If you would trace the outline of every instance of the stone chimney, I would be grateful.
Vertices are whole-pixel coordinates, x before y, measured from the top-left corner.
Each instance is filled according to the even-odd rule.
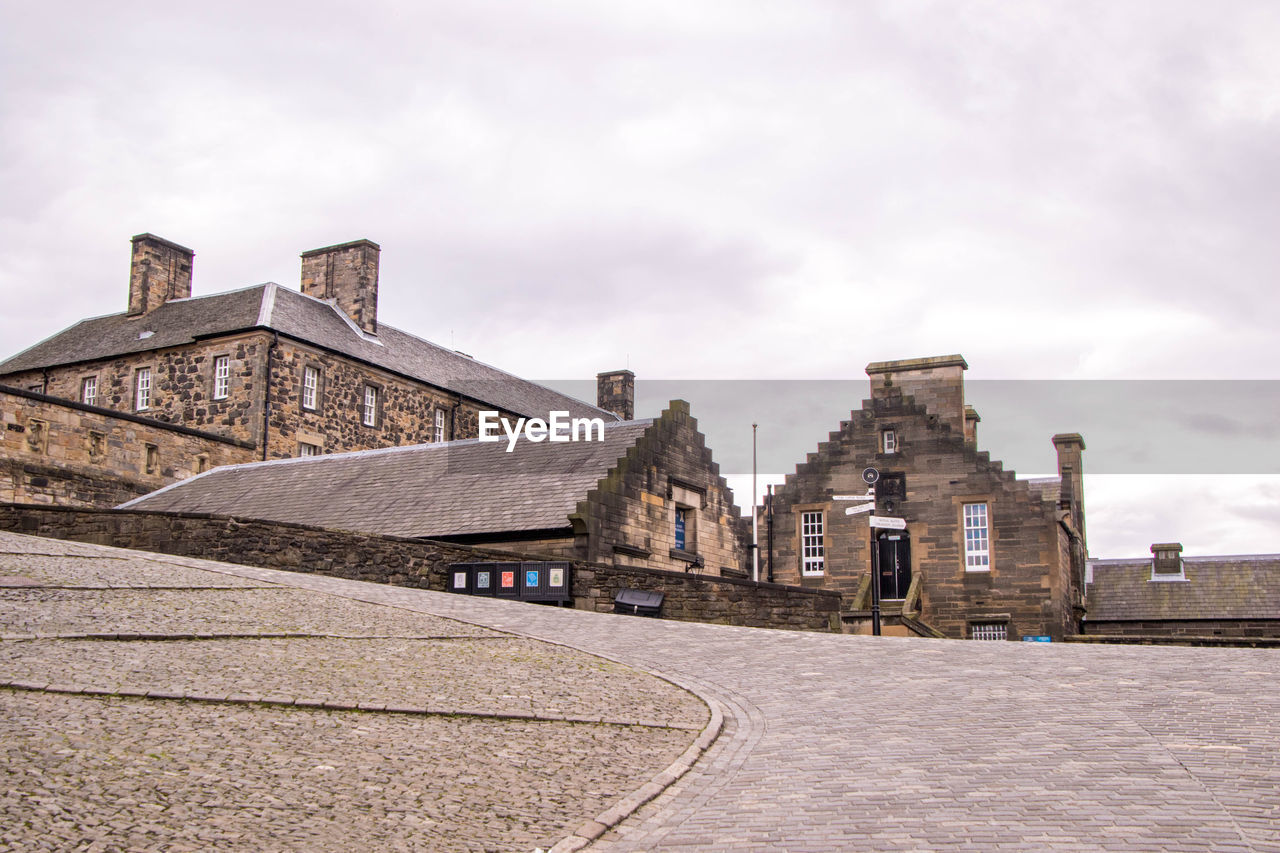
[[[377,299],[380,246],[366,239],[351,242],[308,251],[301,255],[301,289],[304,294],[323,300],[334,300],[338,308],[350,317],[357,326],[369,334],[377,334]]]
[[[966,404],[964,407],[964,432],[966,445],[976,448],[977,444],[976,432],[977,430],[977,425],[981,420],[980,416],[972,406]]]
[[[1059,510],[1070,511],[1072,523],[1078,532],[1082,541],[1086,542],[1084,501],[1082,451],[1086,448],[1081,434],[1056,434],[1052,440],[1057,452],[1057,463],[1059,476],[1061,481],[1059,503]]]
[[[966,436],[966,422],[963,380],[963,373],[968,367],[963,357],[956,355],[870,363],[865,369],[871,381],[872,400],[886,396],[895,388],[912,397],[930,413],[949,426],[955,436]]]
[[[128,308],[127,315],[145,315],[171,299],[191,297],[192,271],[194,254],[192,250],[145,232],[133,237]]]
[[[634,420],[634,373],[628,369],[597,374],[597,407],[612,412],[625,421]]]

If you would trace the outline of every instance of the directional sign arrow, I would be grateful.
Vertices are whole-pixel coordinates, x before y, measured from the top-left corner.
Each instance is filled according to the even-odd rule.
[[[871,511],[875,509],[875,503],[869,503],[861,505],[847,508],[845,510],[845,515],[854,515],[859,513]]]
[[[838,501],[857,501],[874,500],[875,494],[872,492],[864,495],[834,495],[831,500]]]
[[[905,519],[892,517],[870,516],[869,521],[871,527],[875,528],[894,529],[901,530],[906,529],[907,524]]]

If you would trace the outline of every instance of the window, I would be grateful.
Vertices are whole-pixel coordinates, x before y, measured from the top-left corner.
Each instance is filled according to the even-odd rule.
[[[229,395],[229,383],[230,369],[229,356],[219,356],[214,358],[214,376],[213,399],[217,400],[226,399]]]
[[[140,368],[135,375],[135,411],[143,411],[149,409],[151,400],[151,368]]]
[[[97,387],[97,376],[91,376],[83,378],[81,388],[81,402],[92,405],[96,403]]]
[[[299,442],[299,457],[312,457],[320,455],[320,447],[315,444],[304,442]]]
[[[1002,641],[1007,640],[1007,625],[1004,623],[972,623],[970,626],[970,637],[973,640],[992,641]]]
[[[362,408],[362,423],[366,426],[377,427],[378,403],[378,388],[367,384],[364,388],[364,392]]]
[[[434,442],[443,442],[445,431],[445,415],[442,409],[437,408],[434,417]]]
[[[1151,551],[1153,556],[1151,581],[1179,581],[1186,580],[1181,557],[1182,545],[1177,543],[1151,545]]]
[[[989,537],[987,503],[976,503],[963,505],[964,548],[965,552],[965,567],[967,571],[990,571]]]
[[[882,431],[882,452],[886,454],[892,454],[897,452],[898,446],[895,429],[886,429]]]
[[[802,576],[814,576],[823,574],[825,561],[824,534],[824,520],[822,511],[809,511],[801,513],[801,522]]]
[[[675,509],[675,548],[682,551],[689,550],[687,546],[691,529],[690,523],[692,514],[689,508],[677,506]]]
[[[303,371],[302,394],[301,403],[303,410],[315,411],[318,406],[319,378],[319,371],[316,367],[306,366]]]

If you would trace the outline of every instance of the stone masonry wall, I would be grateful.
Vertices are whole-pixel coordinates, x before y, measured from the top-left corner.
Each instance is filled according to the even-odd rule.
[[[588,559],[618,567],[634,567],[719,574],[722,569],[742,570],[744,562],[739,535],[741,520],[729,490],[685,401],[675,401],[608,475],[576,508],[575,530],[588,533]],[[676,550],[675,517],[677,505],[691,510],[684,551]]]
[[[112,506],[212,467],[253,460],[253,447],[214,435],[16,389],[0,388],[0,501],[91,506]]]
[[[0,530],[242,564],[444,591],[451,563],[521,559],[510,552],[399,537],[366,535],[286,523],[244,521],[220,516],[0,504]],[[627,587],[664,591],[663,617],[677,620],[817,631],[839,631],[840,597],[835,593],[672,572],[618,568],[573,560],[573,592],[576,608],[609,613],[616,591]]]
[[[843,512],[852,502],[832,500],[834,495],[863,495],[862,469],[875,466],[883,475],[901,474],[905,479],[906,497],[889,513],[882,502],[878,512],[907,519],[912,572],[921,582],[921,621],[954,638],[966,638],[971,622],[1006,622],[1010,638],[1027,634],[1047,634],[1059,639],[1074,632],[1069,551],[1053,503],[964,441],[963,428],[954,429],[893,386],[881,389],[845,422],[774,492],[774,578],[782,583],[839,590],[850,600],[871,567],[870,531],[866,513],[850,516]],[[991,571],[967,571],[964,562],[963,505],[980,502],[988,504],[991,557]],[[799,550],[801,511],[822,511],[825,524],[826,566],[822,576],[802,578]],[[896,453],[884,454],[879,440],[884,429],[893,429],[900,443]]]

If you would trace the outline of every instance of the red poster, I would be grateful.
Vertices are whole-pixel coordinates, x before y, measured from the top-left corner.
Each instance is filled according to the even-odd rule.
[[[501,575],[501,584],[503,588],[514,588],[514,571],[503,571]]]

